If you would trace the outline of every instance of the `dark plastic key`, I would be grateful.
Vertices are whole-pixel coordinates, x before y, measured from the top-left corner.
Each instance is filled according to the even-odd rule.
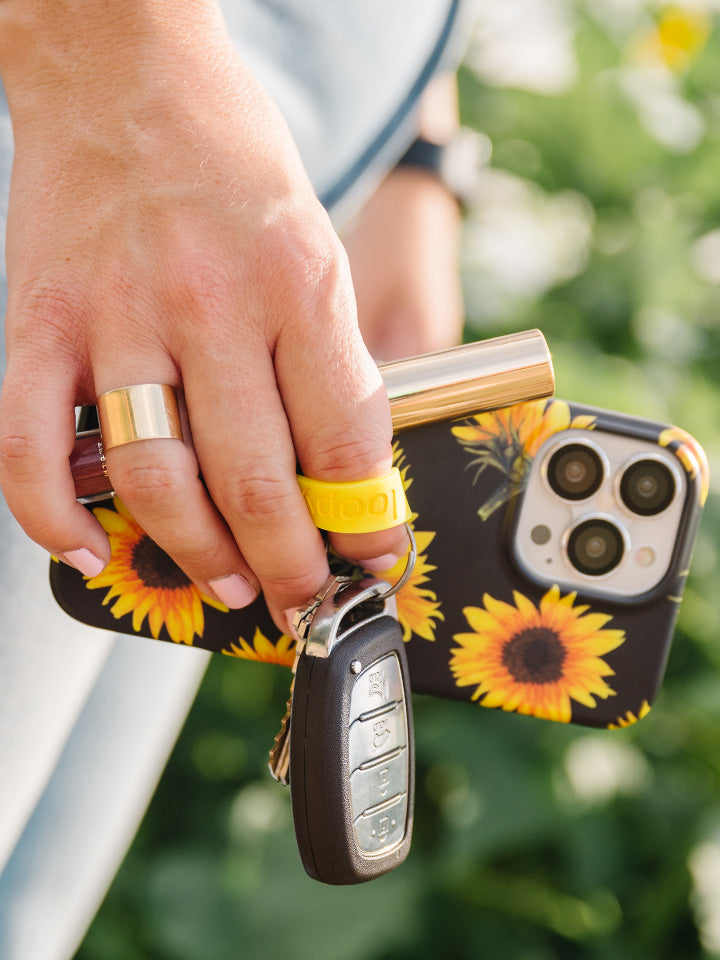
[[[343,586],[318,610],[313,611],[304,650],[297,663],[290,726],[290,780],[295,831],[302,861],[309,876],[329,884],[353,884],[376,878],[404,862],[410,848],[413,816],[414,780],[413,728],[408,671],[401,630],[396,619],[387,613],[379,592],[388,586],[376,580],[375,596],[357,602],[358,585]],[[337,613],[327,616],[328,605],[333,604]]]

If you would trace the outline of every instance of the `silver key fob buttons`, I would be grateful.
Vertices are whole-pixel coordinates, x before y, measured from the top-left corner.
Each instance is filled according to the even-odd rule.
[[[384,615],[350,626],[327,658],[302,655],[297,664],[290,729],[290,780],[295,831],[302,860],[308,875],[330,884],[352,884],[372,879],[401,864],[410,850],[414,788],[414,758],[409,677],[401,630],[395,618]]]

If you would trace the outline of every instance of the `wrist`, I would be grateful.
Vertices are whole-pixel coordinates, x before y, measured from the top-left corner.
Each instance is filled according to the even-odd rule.
[[[448,175],[448,162],[449,149],[448,145],[434,142],[419,135],[411,144],[397,162],[395,170],[401,172],[406,170],[418,172],[432,179],[444,187],[461,208],[463,204],[463,200],[454,187]]]

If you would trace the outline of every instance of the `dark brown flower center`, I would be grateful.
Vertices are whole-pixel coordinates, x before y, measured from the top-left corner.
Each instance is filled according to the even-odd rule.
[[[145,534],[134,546],[132,550],[132,566],[140,579],[146,587],[153,589],[180,589],[188,586],[191,582],[187,576],[163,550]]]
[[[556,632],[544,627],[533,627],[519,632],[504,644],[502,655],[502,663],[518,683],[547,684],[555,682],[562,677],[566,651]]]

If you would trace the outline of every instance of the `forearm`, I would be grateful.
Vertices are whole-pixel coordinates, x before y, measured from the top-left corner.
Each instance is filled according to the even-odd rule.
[[[114,115],[127,96],[146,97],[145,109],[152,110],[152,94],[161,88],[166,75],[187,77],[187,94],[201,93],[203,78],[224,68],[220,60],[232,60],[231,49],[216,0],[124,0],[121,4],[100,0],[0,0],[0,71],[17,134],[22,134],[24,124],[53,116],[53,111],[69,112],[92,119]]]
[[[431,142],[441,145],[449,143],[457,132],[459,125],[459,116],[457,82],[456,75],[444,73],[437,76],[429,83],[421,98],[419,111],[418,136]]]

